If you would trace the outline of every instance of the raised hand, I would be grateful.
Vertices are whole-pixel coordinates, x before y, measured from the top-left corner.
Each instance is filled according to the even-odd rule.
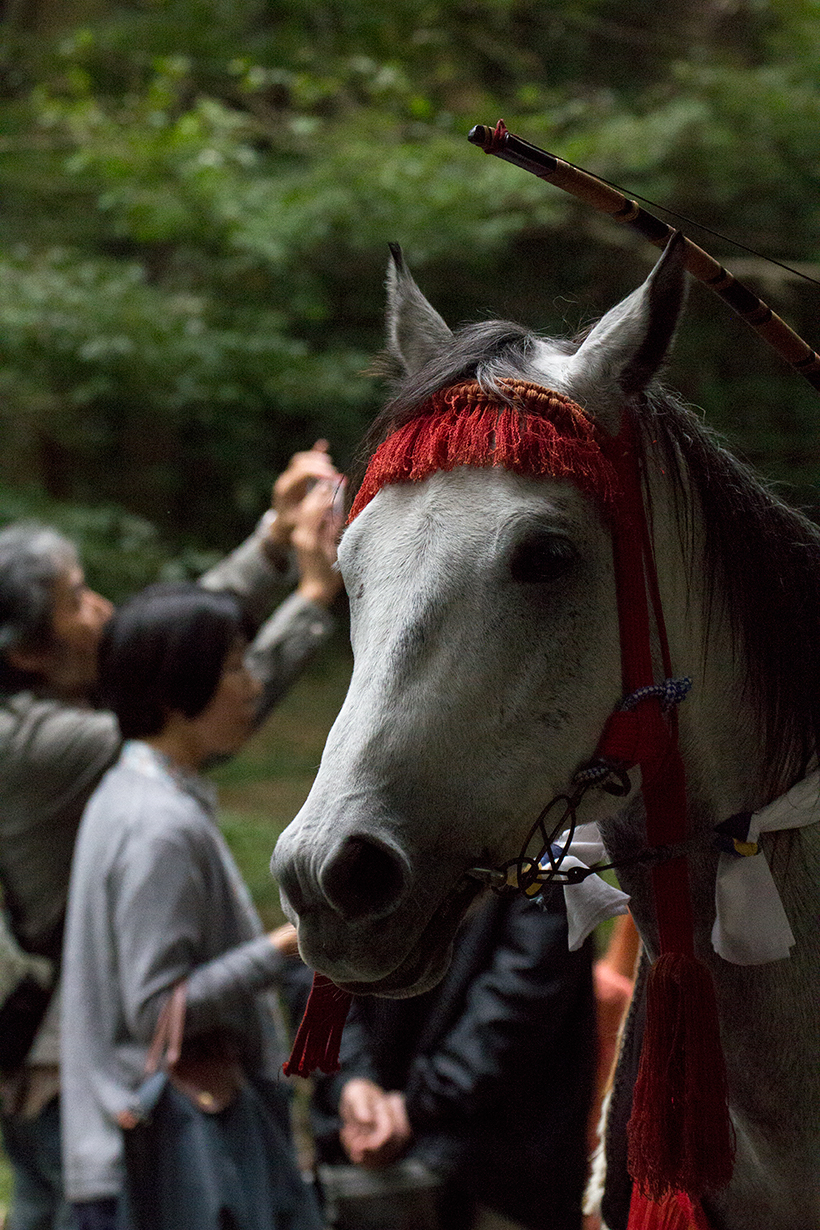
[[[287,467],[275,481],[272,494],[272,510],[276,514],[268,531],[268,539],[274,547],[283,550],[289,547],[300,504],[317,481],[339,482],[341,478],[330,457],[327,440],[319,439],[311,449],[293,455]]]

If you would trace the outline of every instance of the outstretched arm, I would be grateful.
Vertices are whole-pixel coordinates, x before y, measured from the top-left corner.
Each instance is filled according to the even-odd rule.
[[[247,665],[264,686],[256,721],[261,722],[304,669],[319,647],[333,631],[335,622],[328,609],[341,589],[341,577],[336,566],[336,543],[340,527],[335,498],[339,483],[322,480],[315,484],[301,502],[296,512],[292,539],[299,575],[297,590],[281,604],[259,631],[247,655]]]
[[[312,449],[297,453],[291,459],[287,467],[274,483],[271,507],[264,515],[249,538],[200,578],[200,584],[212,590],[229,590],[240,598],[253,619],[259,624],[269,615],[273,607],[298,580],[298,568],[291,549],[292,538],[301,505],[310,489],[317,483],[339,483],[341,478],[328,454],[326,441],[320,439]]]

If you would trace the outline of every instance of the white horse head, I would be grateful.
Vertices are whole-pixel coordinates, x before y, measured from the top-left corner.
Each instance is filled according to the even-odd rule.
[[[621,667],[609,527],[599,507],[570,480],[529,478],[500,467],[464,466],[414,482],[386,484],[353,521],[343,537],[339,558],[350,602],[355,665],[349,693],[328,740],[317,779],[301,813],[281,837],[273,860],[287,910],[298,915],[304,959],[350,989],[395,995],[415,993],[437,981],[445,968],[454,931],[477,886],[464,873],[476,865],[492,866],[518,852],[524,835],[547,799],[566,789],[577,767],[593,755],[607,716],[621,696]],[[589,408],[604,428],[615,431],[625,396],[637,397],[665,358],[683,302],[685,286],[679,250],[672,245],[641,288],[605,316],[578,347],[534,338],[517,326],[496,323],[467,328],[456,338],[420,292],[396,253],[389,268],[389,345],[406,372],[404,392],[390,410],[391,426],[437,389],[470,373],[487,389],[512,375],[547,386]],[[611,799],[586,804],[585,819],[611,811]]]

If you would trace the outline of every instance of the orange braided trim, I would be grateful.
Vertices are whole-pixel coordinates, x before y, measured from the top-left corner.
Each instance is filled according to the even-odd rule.
[[[433,473],[465,465],[481,467],[500,466],[525,476],[566,478],[610,506],[618,490],[614,468],[602,450],[603,433],[576,403],[559,393],[525,381],[505,379],[498,382],[509,400],[482,389],[474,379],[439,391],[423,404],[414,418],[391,434],[374,452],[348,518],[349,524],[385,484],[422,481]]]

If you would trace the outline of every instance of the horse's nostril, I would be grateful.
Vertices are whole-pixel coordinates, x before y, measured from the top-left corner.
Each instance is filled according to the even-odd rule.
[[[322,868],[320,879],[325,896],[335,910],[349,920],[388,912],[395,905],[402,894],[405,883],[405,869],[399,855],[365,837],[350,836]]]
[[[296,872],[279,872],[278,881],[280,891],[283,896],[283,903],[300,916],[305,910],[305,896],[302,890]]]

